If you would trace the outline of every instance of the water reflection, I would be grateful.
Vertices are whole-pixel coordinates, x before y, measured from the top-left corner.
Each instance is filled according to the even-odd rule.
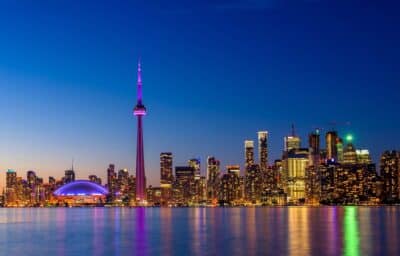
[[[57,236],[57,242],[56,247],[57,255],[65,255],[65,249],[66,225],[67,225],[66,220],[66,211],[63,209],[55,209],[56,213],[56,229],[57,231],[55,235]]]
[[[135,255],[140,255],[138,256],[144,255],[148,255],[147,250],[147,243],[146,222],[146,209],[142,207],[135,209],[136,211],[136,217],[135,221],[136,225],[135,227],[136,233],[135,239],[136,251]]]
[[[289,253],[291,255],[309,255],[310,253],[309,235],[308,214],[308,208],[299,208],[290,207],[288,210],[289,221],[288,226],[288,231]]]
[[[164,252],[164,255],[173,255],[174,249],[173,251],[172,240],[172,231],[173,233],[172,226],[172,209],[170,208],[162,208],[160,211],[160,220],[161,228],[160,232],[162,235],[162,237],[160,237],[161,241],[161,251]]]
[[[353,256],[355,256],[360,255],[359,246],[359,233],[358,229],[357,208],[354,206],[348,206],[350,207],[345,207],[344,226],[344,244],[345,246],[344,251],[344,255]]]
[[[324,207],[318,208],[290,207],[288,208],[205,208],[191,209],[127,208],[63,209],[0,209],[0,255],[36,255],[245,255],[394,255],[400,255],[398,240],[400,233],[400,207]]]

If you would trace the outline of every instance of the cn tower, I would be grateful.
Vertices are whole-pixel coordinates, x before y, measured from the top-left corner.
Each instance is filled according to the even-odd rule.
[[[141,66],[140,61],[138,62],[137,93],[137,103],[134,109],[133,113],[137,118],[137,140],[136,163],[136,199],[139,203],[139,204],[144,202],[146,198],[145,197],[146,180],[145,175],[144,154],[143,135],[143,131],[142,118],[146,113],[146,109],[142,102],[142,87]]]

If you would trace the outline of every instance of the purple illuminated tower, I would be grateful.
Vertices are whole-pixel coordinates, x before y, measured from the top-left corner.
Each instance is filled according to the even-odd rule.
[[[146,109],[142,102],[142,87],[141,68],[140,61],[138,64],[137,97],[137,103],[135,107],[133,112],[135,116],[137,116],[138,123],[137,124],[137,141],[136,164],[136,198],[139,203],[145,201],[145,189],[146,185],[145,178],[144,153],[143,136],[142,117],[146,114]]]

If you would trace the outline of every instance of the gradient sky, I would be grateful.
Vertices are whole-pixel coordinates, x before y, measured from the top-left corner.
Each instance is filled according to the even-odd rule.
[[[113,162],[118,168],[127,168],[133,174],[135,163],[136,121],[132,114],[136,95],[136,67],[139,56],[142,60],[144,91],[144,102],[149,112],[144,121],[146,171],[150,184],[157,185],[159,181],[159,152],[173,151],[175,165],[184,165],[189,158],[200,157],[204,168],[207,155],[214,155],[225,164],[244,164],[243,140],[255,139],[257,130],[268,130],[270,134],[270,161],[280,157],[283,146],[283,137],[289,133],[293,122],[306,147],[308,134],[314,127],[330,128],[329,122],[335,121],[339,124],[351,122],[350,126],[338,126],[339,131],[354,133],[356,147],[369,148],[376,162],[384,149],[399,149],[400,43],[398,5],[393,2],[378,4],[373,1],[304,0],[288,1],[216,1],[194,4],[189,1],[152,1],[152,4],[132,1],[15,1],[8,0],[0,2],[0,171],[15,168],[20,176],[26,176],[26,171],[31,169],[46,180],[49,174],[59,179],[70,166],[73,157],[78,178],[85,178],[92,173],[104,178],[108,164]],[[4,185],[4,174],[0,174],[0,179]]]

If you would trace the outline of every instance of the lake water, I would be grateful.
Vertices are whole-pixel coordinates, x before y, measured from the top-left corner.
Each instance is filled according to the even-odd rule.
[[[65,208],[43,209],[37,208],[15,209],[0,209],[0,255],[150,255],[308,255],[400,255],[400,207],[322,207],[318,208],[298,207],[276,208]]]

